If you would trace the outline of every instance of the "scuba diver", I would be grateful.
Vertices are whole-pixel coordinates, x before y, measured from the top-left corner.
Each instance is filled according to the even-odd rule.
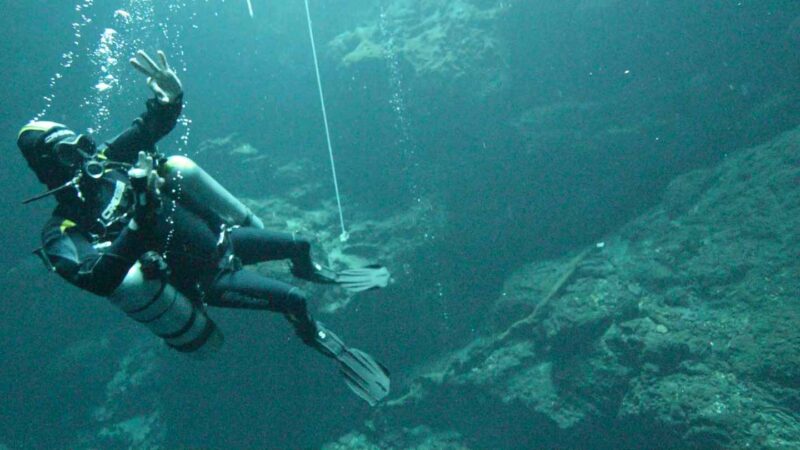
[[[246,270],[242,267],[269,260],[290,260],[292,275],[315,283],[336,284],[353,293],[387,286],[390,272],[378,265],[336,272],[312,261],[310,241],[293,234],[266,231],[260,219],[191,160],[180,156],[165,157],[157,151],[156,143],[173,129],[182,110],[183,86],[162,52],[158,51],[159,64],[141,50],[129,62],[147,77],[147,84],[156,96],[146,101],[146,111],[122,133],[98,146],[90,136],[76,133],[61,123],[42,121],[30,122],[19,131],[17,143],[28,163],[48,191],[24,203],[52,195],[58,203],[42,231],[42,248],[37,251],[47,266],[76,287],[107,298],[134,319],[142,323],[175,350],[201,356],[218,348],[224,338],[207,314],[205,306],[267,310],[285,314],[303,342],[336,362],[350,389],[373,405],[389,394],[389,371],[369,355],[348,345],[309,314],[307,294],[298,287]]]

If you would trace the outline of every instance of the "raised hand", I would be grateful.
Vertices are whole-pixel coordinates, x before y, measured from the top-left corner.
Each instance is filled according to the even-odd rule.
[[[148,77],[147,81],[148,85],[154,92],[161,103],[174,103],[180,96],[182,92],[182,85],[176,73],[170,67],[163,51],[159,50],[157,53],[161,63],[160,67],[145,51],[139,50],[136,54],[136,58],[131,58],[130,62],[133,67]]]

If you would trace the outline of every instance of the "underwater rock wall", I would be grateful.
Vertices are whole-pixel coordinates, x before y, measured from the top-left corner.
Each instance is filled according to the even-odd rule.
[[[374,414],[367,428],[343,437],[326,448],[795,448],[800,446],[800,382],[800,332],[796,326],[800,315],[797,250],[800,239],[800,129],[795,129],[764,145],[732,154],[714,169],[691,172],[672,181],[661,204],[597,244],[562,259],[526,264],[509,278],[496,304],[491,329],[486,335],[426,368]]]
[[[417,77],[466,82],[474,87],[472,92],[487,95],[500,89],[507,81],[507,63],[504,53],[505,44],[497,32],[499,20],[509,8],[508,2],[479,2],[467,0],[405,0],[391,2],[376,20],[340,34],[328,43],[330,54],[344,66],[348,67],[370,61],[399,58],[412,67]]]
[[[159,395],[154,387],[158,385],[161,366],[157,352],[162,344],[149,336],[145,335],[133,341],[129,348],[123,349],[118,361],[117,371],[105,386],[105,399],[92,412],[93,427],[81,430],[76,443],[72,444],[72,448],[81,449],[108,448],[154,449],[162,448],[167,435],[167,424],[163,418]]]

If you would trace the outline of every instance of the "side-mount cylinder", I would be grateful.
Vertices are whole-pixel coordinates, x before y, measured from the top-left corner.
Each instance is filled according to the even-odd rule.
[[[237,225],[264,228],[263,222],[246,206],[192,160],[183,156],[177,155],[168,157],[165,163],[160,166],[159,173],[165,180],[166,192],[179,196],[179,202],[201,216],[217,218],[229,226]]]
[[[165,265],[156,252],[148,252],[130,269],[120,285],[108,298],[110,302],[119,308],[130,317],[146,326],[151,332],[160,337],[171,347],[181,352],[190,353],[201,358],[210,355],[220,348],[224,339],[216,325],[207,315],[203,307],[194,303],[166,282]]]

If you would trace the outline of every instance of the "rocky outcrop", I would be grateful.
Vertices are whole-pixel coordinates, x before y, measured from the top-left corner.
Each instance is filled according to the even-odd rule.
[[[160,368],[157,353],[159,348],[151,339],[141,339],[130,347],[118,362],[117,371],[105,386],[105,398],[102,404],[95,407],[92,415],[93,429],[82,430],[74,448],[161,448],[167,436],[167,426],[162,416],[156,386],[158,382]]]
[[[328,46],[331,53],[345,67],[373,60],[400,58],[414,69],[415,74],[420,77],[443,77],[447,79],[470,79],[483,94],[494,92],[507,82],[507,66],[504,54],[504,43],[497,34],[498,20],[510,6],[507,2],[491,2],[490,7],[479,5],[488,3],[465,0],[450,1],[438,0],[406,0],[391,3],[374,23],[368,23],[340,34],[331,41]]]
[[[420,438],[409,431],[423,425],[429,427],[428,437],[447,436],[456,448],[790,448],[800,446],[800,372],[800,333],[798,326],[800,287],[796,255],[800,234],[800,128],[761,146],[733,154],[715,169],[689,173],[672,181],[660,205],[598,244],[559,260],[530,263],[508,278],[486,336],[448,356],[413,379],[405,389],[377,411],[370,428],[346,438],[384,448],[420,448]]]

